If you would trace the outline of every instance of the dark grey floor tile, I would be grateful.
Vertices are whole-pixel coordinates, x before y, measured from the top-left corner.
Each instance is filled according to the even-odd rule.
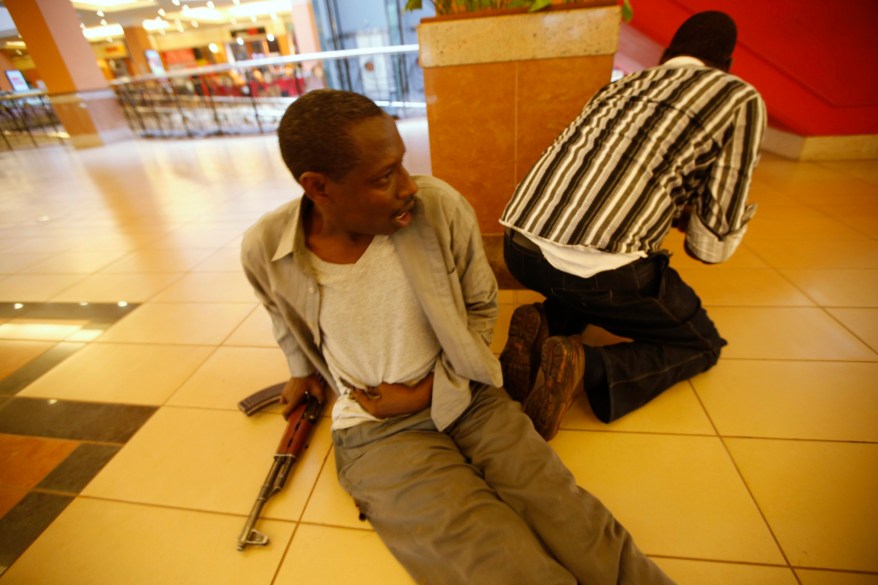
[[[78,494],[91,480],[113,457],[119,451],[120,447],[112,445],[105,445],[82,443],[66,459],[47,476],[43,480],[37,487],[43,489]]]
[[[31,492],[18,504],[4,516],[0,520],[0,566],[7,567],[30,546],[33,542],[69,504],[75,498],[66,496],[35,492]]]
[[[56,319],[89,320],[108,322],[114,322],[128,314],[140,305],[135,303],[126,305],[122,308],[115,303],[90,303],[86,304],[74,303],[0,303],[0,318],[26,318],[30,319],[37,318]]]
[[[14,395],[43,375],[77,351],[84,347],[84,343],[61,342],[24,365],[0,381],[0,396],[10,396]]]
[[[0,408],[0,433],[60,438],[87,441],[124,444],[157,409],[155,407],[24,398],[15,397],[6,401]]]

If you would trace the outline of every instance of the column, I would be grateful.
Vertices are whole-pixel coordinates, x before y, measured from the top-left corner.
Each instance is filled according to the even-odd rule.
[[[99,68],[89,43],[83,36],[75,10],[69,0],[5,0],[5,4],[23,39],[46,86],[49,98],[73,145],[78,148],[97,146],[131,138],[132,134],[115,96]]]
[[[134,76],[146,75],[151,73],[151,71],[145,55],[146,51],[155,48],[149,36],[142,26],[123,27],[123,29],[126,43],[131,61]]]

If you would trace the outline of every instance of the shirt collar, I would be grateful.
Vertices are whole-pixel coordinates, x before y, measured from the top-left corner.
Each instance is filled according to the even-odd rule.
[[[304,233],[302,225],[302,215],[305,210],[312,205],[311,201],[303,195],[298,201],[293,202],[288,221],[278,241],[278,245],[274,255],[272,258],[272,262],[276,261],[291,254],[300,253],[305,248]]]
[[[694,57],[686,55],[679,55],[681,56],[674,57],[665,62],[663,66],[677,67],[682,66],[705,66],[704,62]]]

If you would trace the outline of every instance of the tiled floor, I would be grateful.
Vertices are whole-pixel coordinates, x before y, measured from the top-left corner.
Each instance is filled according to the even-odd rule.
[[[247,418],[235,408],[239,398],[285,378],[284,359],[272,341],[269,323],[241,275],[236,254],[242,231],[258,216],[299,193],[280,161],[272,136],[176,142],[138,141],[79,152],[60,147],[0,153],[0,585],[156,584],[411,583],[336,482],[327,420],[318,426],[312,443],[285,490],[268,504],[260,528],[272,538],[270,546],[238,552],[234,546],[285,425],[276,408]],[[681,584],[878,585],[878,164],[871,162],[796,163],[765,155],[751,193],[761,207],[739,253],[725,265],[705,267],[684,256],[677,233],[667,243],[682,274],[699,292],[729,344],[715,369],[671,389],[645,408],[608,426],[596,421],[584,400],[578,401],[552,444],[587,489],[597,493],[631,530],[642,547]],[[403,123],[412,171],[429,170],[422,120]],[[494,349],[499,353],[513,307],[538,298],[526,291],[504,290]],[[605,344],[611,336],[589,329],[586,339]]]

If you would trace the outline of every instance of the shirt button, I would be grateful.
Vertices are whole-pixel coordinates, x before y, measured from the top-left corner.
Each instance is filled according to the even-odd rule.
[[[313,287],[309,287],[308,292],[312,294],[314,294],[316,291],[317,290]]]

